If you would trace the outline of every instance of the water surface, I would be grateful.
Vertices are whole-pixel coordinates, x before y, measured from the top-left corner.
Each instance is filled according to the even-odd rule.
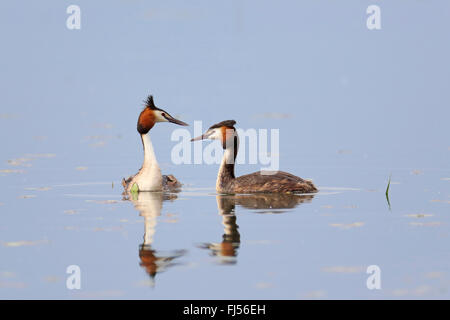
[[[450,74],[448,37],[450,6],[447,2],[380,1],[383,29],[370,32],[366,27],[366,9],[373,1],[338,2],[334,1],[287,1],[276,5],[271,1],[190,2],[150,3],[143,1],[78,1],[82,11],[82,30],[68,30],[65,26],[67,2],[42,1],[34,3],[1,2],[0,7],[0,34],[3,42],[0,54],[0,298],[218,299],[417,298],[450,298],[450,252],[448,248],[450,229],[450,153],[449,132]],[[124,200],[120,180],[138,171],[142,160],[141,142],[136,131],[136,119],[148,94],[154,94],[156,104],[189,124],[202,119],[204,128],[226,119],[236,119],[238,128],[280,129],[280,169],[313,180],[321,191],[313,196],[221,196],[214,189],[218,165],[174,165],[170,157],[175,142],[169,139],[176,125],[159,123],[150,133],[163,174],[173,173],[185,185],[179,194],[144,194]],[[81,270],[81,290],[66,289],[66,267],[77,264]],[[370,264],[381,268],[381,290],[368,290],[366,283]],[[238,165],[237,175],[257,171],[261,165]],[[385,192],[390,176],[389,204]]]

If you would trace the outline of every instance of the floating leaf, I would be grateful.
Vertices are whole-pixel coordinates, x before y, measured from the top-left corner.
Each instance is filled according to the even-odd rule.
[[[330,224],[330,226],[334,227],[338,227],[344,229],[348,229],[356,227],[361,227],[365,224],[362,222],[354,222],[356,223],[346,224],[338,223]]]
[[[39,154],[28,154],[24,155],[27,157],[36,158],[52,158],[56,156],[56,154],[50,153],[41,153]]]
[[[434,215],[432,214],[428,214],[421,213],[417,214],[408,214],[404,216],[415,218],[421,218],[430,217]]]
[[[116,200],[86,200],[86,202],[96,203],[101,204],[111,204],[119,202]]]
[[[2,169],[1,171],[0,169],[0,173],[23,173],[26,171],[22,170],[6,169]]]
[[[134,200],[138,200],[138,196],[139,188],[137,184],[135,183],[134,183],[130,190],[131,196],[133,201]]]
[[[420,222],[410,222],[410,225],[417,226],[439,226],[443,224],[442,222],[426,222],[428,223]]]
[[[446,203],[450,203],[450,200],[445,200],[433,199],[435,200],[431,200],[431,202],[439,202]]]
[[[16,159],[12,159],[7,161],[9,165],[16,166],[22,166],[31,167],[31,164],[27,162],[34,160],[30,158],[18,158]]]
[[[37,196],[35,195],[23,195],[21,196],[18,197],[22,199],[27,199],[34,198]]]
[[[29,188],[25,188],[25,190],[34,191],[46,191],[51,190],[51,187],[31,187]]]
[[[7,242],[3,242],[3,246],[10,247],[30,246],[38,245],[41,244],[48,243],[48,241],[47,240],[43,240],[31,241],[21,240],[23,241]]]
[[[76,214],[77,214],[77,210],[64,210],[64,213],[67,214],[71,215]]]

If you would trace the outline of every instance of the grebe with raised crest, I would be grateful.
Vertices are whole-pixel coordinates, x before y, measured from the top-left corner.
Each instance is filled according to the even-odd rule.
[[[141,137],[144,153],[144,161],[142,166],[136,175],[130,177],[122,180],[122,184],[125,190],[125,194],[131,191],[153,191],[176,190],[181,186],[180,182],[172,175],[162,175],[161,171],[156,159],[152,143],[150,137],[149,132],[157,122],[169,122],[184,126],[189,125],[175,118],[165,111],[155,106],[152,95],[149,95],[145,103],[145,107],[140,114],[137,123],[137,130]]]

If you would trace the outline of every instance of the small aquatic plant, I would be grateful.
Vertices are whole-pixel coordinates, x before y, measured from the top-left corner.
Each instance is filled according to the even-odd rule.
[[[391,176],[390,174],[388,181],[388,183],[385,194],[386,195],[386,199],[389,207],[389,211],[391,208],[391,206],[389,198],[389,191],[391,180]]]

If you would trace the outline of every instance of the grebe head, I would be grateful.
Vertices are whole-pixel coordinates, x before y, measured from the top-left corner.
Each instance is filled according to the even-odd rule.
[[[209,128],[205,133],[198,137],[191,139],[191,141],[204,140],[204,139],[217,140],[221,141],[223,148],[225,149],[229,146],[234,146],[235,142],[237,139],[237,133],[234,127],[237,121],[233,120],[225,120],[214,125]]]
[[[154,126],[156,122],[171,122],[180,125],[184,126],[188,126],[188,124],[173,117],[167,112],[155,106],[152,95],[149,95],[145,103],[145,108],[140,114],[137,125],[137,131],[141,134],[146,134]]]

